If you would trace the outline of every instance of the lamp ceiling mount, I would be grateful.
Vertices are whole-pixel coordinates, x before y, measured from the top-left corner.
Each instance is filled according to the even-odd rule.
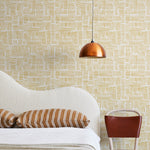
[[[79,57],[84,57],[99,58],[105,58],[106,56],[104,48],[99,44],[94,42],[94,35],[93,37],[94,33],[93,35],[94,28],[93,30],[94,24],[94,0],[92,0],[92,38],[91,43],[88,43],[84,46],[83,47],[80,52]]]

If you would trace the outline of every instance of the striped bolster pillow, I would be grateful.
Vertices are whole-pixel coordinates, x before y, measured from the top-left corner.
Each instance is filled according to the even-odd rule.
[[[45,109],[43,110],[33,110],[25,112],[19,116],[16,122],[18,126],[18,127],[29,128],[41,128],[58,127],[73,127],[82,128],[86,127],[89,123],[91,121],[87,120],[87,117],[81,113],[73,110],[59,109]]]
[[[12,113],[6,110],[2,109],[0,109],[0,128],[7,128],[11,127],[15,124],[16,118],[16,116]]]

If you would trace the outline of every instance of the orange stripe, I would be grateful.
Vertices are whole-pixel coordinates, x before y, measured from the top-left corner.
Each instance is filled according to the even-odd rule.
[[[0,117],[1,115],[1,111],[2,113],[3,109],[0,109]]]
[[[73,111],[72,117],[72,121],[73,127],[77,127],[75,121],[76,111]]]
[[[20,120],[19,125],[23,127],[24,128],[25,127],[23,123],[23,119],[25,114],[25,112],[20,116]]]
[[[35,123],[34,125],[35,119],[35,115],[36,117],[37,110],[34,110],[32,114],[31,121],[31,126],[34,128],[36,128]]]
[[[4,125],[2,123],[4,119],[3,116],[2,111],[4,114],[5,110],[4,113],[2,108],[1,110],[0,116],[1,118],[1,128],[4,128]]]
[[[2,121],[1,119],[1,122],[2,125],[5,129],[6,127],[4,123],[5,117],[9,112],[5,110],[1,117]]]
[[[66,117],[66,121],[67,127],[70,127],[69,119],[71,110],[68,110],[67,113]]]
[[[55,126],[58,127],[59,127],[59,124],[57,122],[58,117],[59,109],[56,109],[54,120]]]
[[[46,122],[46,118],[48,114],[48,109],[46,109],[44,113],[43,119],[43,123],[42,121],[44,128],[47,128]]]
[[[26,111],[26,119],[25,117],[26,121],[25,122],[27,127],[30,128],[29,118],[32,111],[28,111],[27,113]]]
[[[4,109],[0,109],[0,117],[2,121],[1,114],[2,112],[3,110]],[[2,128],[1,123],[0,121],[0,128]]]
[[[15,116],[12,113],[8,115],[7,120],[6,120],[6,124],[11,127],[14,123],[15,120],[14,120],[15,119]],[[12,120],[10,120],[12,118]],[[13,118],[12,117],[13,117]]]
[[[48,121],[49,127],[53,127],[52,122],[52,117],[54,109],[51,109],[50,112]]]
[[[81,113],[79,113],[77,118],[77,122],[78,122],[80,128],[83,128],[82,123],[80,121],[81,117]]]
[[[83,120],[84,126],[86,127],[88,125],[90,121],[86,119],[88,118],[84,115]]]
[[[62,108],[61,113],[60,119],[61,127],[65,127],[64,123],[63,122],[64,115],[65,109],[63,109]]]
[[[40,122],[41,118],[41,113],[42,115],[43,110],[40,110],[37,117],[37,124],[38,128],[41,128]]]

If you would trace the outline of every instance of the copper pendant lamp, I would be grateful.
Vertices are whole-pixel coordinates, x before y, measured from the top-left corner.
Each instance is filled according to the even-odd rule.
[[[92,39],[90,43],[88,43],[84,46],[83,47],[80,52],[79,57],[83,57],[96,58],[105,58],[106,56],[106,54],[104,48],[99,44],[94,42],[93,37],[93,26],[94,12],[94,0],[92,0]]]

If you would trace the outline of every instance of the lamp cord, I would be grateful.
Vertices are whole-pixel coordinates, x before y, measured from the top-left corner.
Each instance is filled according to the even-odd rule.
[[[93,37],[93,27],[94,15],[94,0],[92,0],[92,39],[91,43],[93,43],[94,42]]]

